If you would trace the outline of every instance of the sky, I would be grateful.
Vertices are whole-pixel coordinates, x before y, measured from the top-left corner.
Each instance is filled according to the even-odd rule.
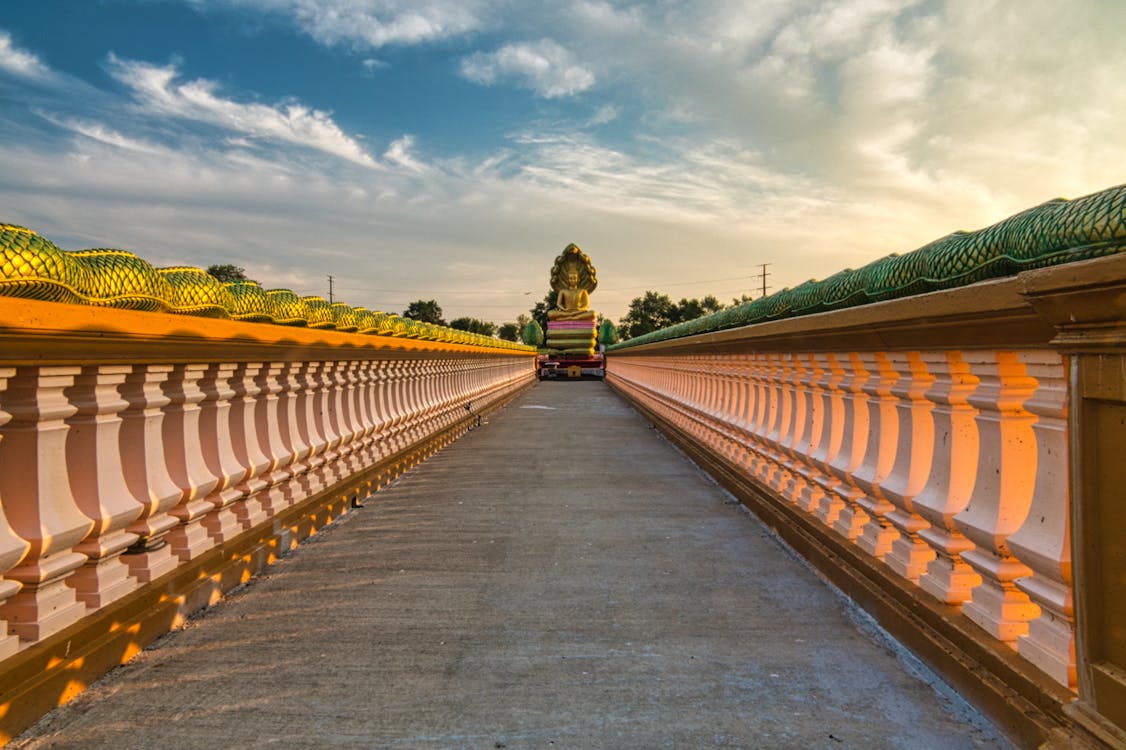
[[[770,292],[921,246],[952,231],[977,229],[1053,197],[1076,197],[1126,182],[1126,3],[1121,0],[717,0],[644,2],[473,0],[5,0],[0,6],[0,221],[30,227],[67,250],[107,246],[133,251],[155,265],[235,263],[264,285],[327,296],[330,274],[336,300],[400,314],[413,299],[437,299],[448,319],[465,316],[506,323],[544,297],[553,258],[573,241],[590,256],[600,279],[590,305],[615,320],[647,289],[680,297],[760,295],[764,263]]]

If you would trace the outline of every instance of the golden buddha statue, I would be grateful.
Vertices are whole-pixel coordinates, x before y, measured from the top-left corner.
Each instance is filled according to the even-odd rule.
[[[556,300],[556,308],[548,311],[547,315],[549,320],[594,320],[595,312],[589,309],[589,292],[580,286],[580,274],[577,268],[572,267],[567,269],[564,276],[566,286],[559,288]]]
[[[595,271],[588,258],[575,244],[570,244],[556,260],[551,272],[551,287],[557,292],[556,307],[547,313],[549,320],[568,321],[587,321],[596,319],[596,314],[589,306],[589,295],[597,286]]]

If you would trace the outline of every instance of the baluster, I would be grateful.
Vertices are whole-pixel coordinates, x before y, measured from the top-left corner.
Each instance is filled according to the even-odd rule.
[[[11,527],[4,512],[4,497],[0,493],[0,576],[3,576],[20,562],[31,548],[30,544],[18,536]],[[11,414],[5,410],[6,391],[9,379],[16,374],[15,368],[0,368],[0,456],[4,450],[4,436],[3,427],[11,420]],[[19,637],[9,634],[8,625],[5,619],[0,619],[0,661],[15,653],[19,647]],[[17,581],[0,577],[0,612],[5,602],[21,590],[22,584]]]
[[[798,355],[791,355],[785,359],[790,363],[790,372],[787,379],[792,400],[791,415],[788,420],[787,434],[781,445],[782,455],[780,461],[780,470],[775,483],[776,490],[787,501],[796,502],[801,485],[804,484],[803,471],[803,458],[798,449],[803,440],[807,439],[809,424],[809,373]]]
[[[439,367],[437,387],[440,402],[438,408],[441,415],[441,427],[446,427],[454,422],[456,405],[451,389],[453,378],[454,365],[450,360],[444,360]]]
[[[734,427],[737,445],[737,449],[732,459],[736,465],[745,469],[751,454],[751,446],[752,438],[750,429],[754,411],[754,394],[751,378],[751,373],[753,366],[751,358],[745,355],[735,355],[733,367],[736,379],[737,405],[735,414]]]
[[[693,368],[695,373],[697,386],[696,391],[696,401],[693,416],[693,420],[697,437],[712,452],[718,449],[716,432],[711,417],[712,402],[716,388],[716,381],[715,374],[710,357],[698,356]]]
[[[320,426],[324,431],[326,446],[324,456],[326,464],[323,470],[331,483],[343,479],[346,473],[341,459],[343,454],[342,445],[343,436],[340,429],[340,400],[341,394],[340,361],[325,362],[320,371],[322,386],[322,400],[323,408]]]
[[[262,479],[272,487],[262,498],[265,510],[272,516],[288,503],[285,492],[275,492],[274,488],[286,482],[295,475],[291,467],[297,459],[297,450],[292,442],[291,433],[292,396],[283,375],[288,364],[282,362],[271,362],[260,368],[254,379],[257,395],[253,405],[254,431],[259,449],[267,462],[262,472]]]
[[[699,387],[699,375],[694,361],[688,361],[687,368],[679,373],[679,381],[677,385],[676,392],[682,395],[683,400],[677,410],[681,414],[683,427],[686,433],[691,435],[695,433],[695,422],[693,413],[695,406],[695,401]]]
[[[334,369],[337,428],[340,435],[338,451],[340,455],[340,478],[351,476],[363,466],[355,454],[358,445],[356,438],[357,431],[352,422],[354,390],[355,388],[354,363],[350,361],[339,361]]]
[[[408,418],[405,423],[406,427],[406,434],[405,447],[409,447],[423,437],[423,429],[424,405],[422,401],[423,397],[423,378],[425,367],[424,362],[419,359],[411,359],[407,369]],[[478,387],[475,396],[475,400],[479,400],[484,394],[486,388],[487,378],[486,367],[483,361],[479,371]],[[411,467],[416,462],[413,453],[409,459]]]
[[[261,443],[269,440],[268,435],[260,434],[257,414],[259,401],[263,392],[261,377],[267,366],[261,362],[239,363],[229,381],[232,393],[230,400],[229,421],[231,436],[231,447],[235,459],[242,469],[242,473],[231,480],[241,494],[241,500],[231,506],[242,530],[250,529],[266,520],[269,516],[262,493],[273,483],[269,473],[274,459],[263,450]]]
[[[348,371],[349,383],[347,393],[347,423],[351,432],[349,443],[359,470],[368,464],[369,460],[366,455],[367,439],[370,432],[370,422],[368,417],[367,402],[368,373],[367,362],[354,360],[349,362]]]
[[[201,443],[200,404],[205,396],[200,384],[208,369],[207,365],[175,365],[161,388],[169,401],[162,424],[162,437],[169,474],[183,492],[179,501],[168,513],[179,520],[179,525],[169,533],[167,538],[175,555],[183,562],[193,559],[215,545],[202,524],[203,519],[215,506],[205,499],[217,485],[218,479],[208,468]]]
[[[317,413],[319,409],[317,369],[321,366],[319,362],[303,362],[293,366],[291,378],[295,393],[294,418],[296,441],[305,448],[298,451],[299,459],[293,467],[297,481],[294,491],[294,503],[313,495],[325,486],[320,467],[326,463],[322,454],[326,443],[318,430]]]
[[[86,366],[65,392],[76,412],[65,421],[69,426],[66,436],[66,465],[72,493],[79,508],[93,523],[90,533],[73,549],[89,558],[66,582],[77,592],[77,598],[91,610],[100,608],[138,588],[138,580],[131,575],[122,553],[140,539],[137,534],[125,531],[141,514],[143,506],[133,495],[126,481],[123,462],[145,458],[123,453],[120,438],[122,422],[120,415],[130,404],[117,392],[131,370],[129,366]]]
[[[750,386],[751,384],[753,410],[748,429],[750,454],[745,464],[747,474],[757,477],[765,461],[765,450],[764,437],[770,413],[769,370],[769,361],[764,354],[751,355]]]
[[[297,453],[290,434],[290,420],[292,395],[283,374],[288,366],[286,362],[270,362],[261,369],[255,379],[258,395],[254,407],[255,432],[259,437],[259,447],[269,462],[263,473],[271,483],[279,483],[292,477],[290,468],[297,459]]]
[[[864,492],[855,498],[857,504],[867,512],[869,519],[857,541],[857,546],[880,560],[890,551],[892,543],[899,535],[886,518],[886,514],[896,508],[883,495],[881,485],[889,475],[895,463],[900,428],[896,397],[891,394],[899,376],[887,355],[880,353],[860,356],[868,358],[869,367],[878,373],[877,377],[868,381],[865,388],[871,388],[869,404],[875,429],[870,430],[865,462],[853,473],[854,484]]]
[[[274,404],[268,395],[268,385],[263,378],[269,367],[263,362],[240,363],[230,381],[233,393],[231,400],[230,421],[232,432],[232,447],[235,457],[244,470],[244,474],[236,484],[248,501],[253,494],[267,488],[272,482],[270,472],[276,460],[268,452],[271,437],[269,433],[270,425],[269,408],[263,409],[261,425],[259,421],[259,403],[268,408]]]
[[[388,455],[393,455],[401,449],[400,426],[405,416],[405,403],[404,370],[405,364],[403,360],[390,360],[388,364],[387,381],[388,389],[387,400],[390,418],[386,427],[387,437]]]
[[[431,419],[433,405],[430,399],[430,381],[432,368],[429,362],[425,360],[418,360],[417,365],[415,390],[417,401],[416,429],[412,442],[416,442],[424,439],[432,432],[433,427]],[[482,390],[474,407],[475,411],[483,407],[485,399],[492,393],[492,381],[493,369],[492,365],[483,363],[483,373],[485,377]]]
[[[741,466],[745,450],[745,438],[742,428],[746,407],[745,377],[742,362],[742,357],[728,354],[725,358],[729,398],[726,416],[726,428],[730,445],[728,459],[734,466]]]
[[[691,414],[692,392],[695,386],[695,370],[686,368],[677,371],[676,383],[673,387],[673,393],[677,395],[677,403],[670,408],[680,417],[679,425],[686,435],[692,435],[692,423]]]
[[[801,376],[798,384],[801,402],[800,423],[796,422],[795,438],[792,442],[791,479],[785,490],[785,495],[803,510],[809,512],[807,499],[815,472],[811,458],[821,439],[824,426],[824,400],[820,382],[824,373],[816,357],[806,354],[804,364],[801,355],[794,355],[801,369]]]
[[[1015,586],[1015,580],[1033,574],[1029,567],[1013,556],[1007,545],[1007,537],[1022,525],[1030,509],[1036,474],[1037,450],[1032,426],[1037,417],[1023,407],[1038,386],[1019,355],[1012,352],[998,352],[994,363],[980,365],[981,384],[969,399],[978,410],[977,420],[981,453],[973,494],[967,507],[954,518],[958,528],[978,546],[963,553],[961,557],[982,575],[983,583],[974,590],[970,601],[963,605],[963,613],[996,638],[1015,649],[1018,636],[1028,634],[1028,622],[1040,614],[1039,607],[1022,591]]]
[[[412,441],[415,418],[415,390],[417,383],[415,376],[416,360],[405,360],[400,363],[402,367],[398,370],[400,406],[400,420],[397,426],[397,441],[399,450],[408,449]],[[469,400],[476,398],[480,388],[480,369],[478,366],[476,374],[477,378]]]
[[[210,366],[199,383],[205,398],[200,402],[199,439],[205,461],[216,480],[214,488],[204,499],[212,504],[213,508],[203,519],[203,526],[216,543],[221,543],[236,536],[241,530],[236,509],[231,506],[244,497],[246,493],[238,485],[248,472],[235,456],[231,418],[231,401],[235,394],[230,382],[238,365],[231,363],[218,363]]]
[[[292,453],[293,459],[288,468],[294,477],[309,472],[311,455],[313,451],[307,420],[310,412],[310,397],[305,378],[307,362],[290,362],[285,367],[280,376],[281,391],[278,399],[284,406],[283,434]]]
[[[823,501],[817,516],[848,540],[856,540],[869,520],[867,513],[859,506],[857,500],[865,493],[854,484],[854,474],[866,461],[873,410],[869,405],[868,381],[880,377],[870,371],[866,359],[856,352],[848,355],[849,366],[846,370],[849,374],[841,384],[845,394],[845,421],[842,446],[838,455],[829,468],[840,483],[827,487],[827,501]]]
[[[70,427],[64,422],[78,410],[64,397],[64,389],[71,387],[82,370],[75,367],[19,367],[8,381],[4,396],[4,409],[12,418],[3,428],[4,442],[0,457],[0,497],[4,498],[6,518],[11,528],[29,547],[21,563],[5,572],[5,577],[22,585],[0,608],[0,618],[7,621],[9,630],[25,641],[35,641],[50,635],[79,620],[87,610],[66,580],[86,562],[86,556],[72,549],[85,538],[95,524],[81,512],[71,491],[64,443]]]
[[[799,506],[818,517],[823,523],[831,524],[835,517],[829,520],[821,516],[822,504],[826,502],[826,487],[835,486],[838,481],[829,470],[829,465],[836,457],[841,447],[844,431],[844,395],[840,386],[845,374],[836,356],[832,354],[818,355],[811,355],[818,373],[815,387],[820,406],[820,425],[817,443],[811,442],[811,451],[808,461],[811,467],[810,480],[803,489],[798,501]]]
[[[772,466],[773,450],[771,438],[776,432],[781,409],[780,404],[781,397],[779,380],[781,375],[781,369],[776,360],[775,356],[767,353],[760,355],[762,370],[761,376],[762,410],[756,430],[759,440],[759,450],[751,471],[752,475],[765,484]]]
[[[457,361],[451,361],[446,364],[444,377],[446,386],[444,391],[448,394],[445,400],[446,418],[445,426],[448,426],[456,421],[457,416],[458,396],[458,389],[460,386],[460,368],[464,366],[463,361],[459,360]]]
[[[930,525],[915,509],[914,500],[925,487],[931,470],[934,451],[935,429],[932,411],[935,405],[925,397],[935,379],[927,366],[933,355],[925,359],[917,352],[889,354],[889,358],[899,377],[891,390],[897,401],[899,428],[895,462],[889,475],[881,485],[882,496],[896,507],[885,517],[900,532],[885,560],[891,569],[904,578],[917,582],[937,553],[917,534]]]
[[[391,455],[391,448],[389,440],[389,431],[392,418],[390,371],[391,363],[386,359],[376,362],[375,380],[376,416],[376,425],[373,434],[378,460],[382,460]],[[464,373],[459,381],[459,399],[464,386]]]
[[[1062,685],[1076,687],[1075,638],[1071,572],[1066,411],[1067,392],[1065,371],[1059,355],[1053,352],[1037,352],[1024,355],[1025,364],[1038,383],[1037,389],[1023,407],[1037,418],[1032,427],[1036,449],[1036,475],[1031,506],[1024,524],[1006,540],[1013,555],[1034,571],[1033,575],[1015,579],[1015,585],[1040,607],[1041,616],[1030,622],[1028,634],[1018,637],[1018,652]]]
[[[357,418],[360,431],[358,438],[359,446],[357,450],[367,465],[374,463],[377,459],[375,448],[377,419],[376,414],[376,395],[375,386],[376,380],[375,363],[368,360],[358,363],[357,374],[358,381],[357,394]]]
[[[164,409],[172,402],[161,390],[161,384],[167,381],[173,369],[170,365],[134,365],[120,388],[120,393],[130,406],[121,414],[120,451],[124,461],[124,476],[131,493],[141,504],[141,515],[125,530],[138,535],[138,540],[123,556],[131,575],[141,583],[147,583],[173,570],[180,563],[166,539],[167,534],[178,526],[179,520],[168,513],[181,501],[182,490],[169,473],[163,438]]]
[[[707,424],[712,434],[712,443],[714,452],[721,457],[726,455],[728,443],[725,420],[727,381],[724,363],[718,356],[708,356],[710,387],[710,391],[706,411]]]
[[[925,398],[936,405],[932,413],[935,429],[934,454],[928,483],[914,501],[914,509],[929,522],[929,526],[917,532],[937,553],[919,580],[921,588],[942,602],[957,605],[970,600],[972,591],[983,580],[961,557],[962,553],[973,548],[974,544],[959,531],[954,521],[955,516],[966,508],[972,495],[979,461],[979,439],[976,421],[977,410],[968,401],[980,383],[962,353],[953,351],[928,362],[935,379]]]
[[[723,388],[722,374],[716,357],[710,355],[701,358],[702,362],[701,374],[704,380],[704,397],[703,408],[699,423],[704,430],[703,438],[713,454],[721,454],[723,447],[723,431],[722,424],[717,415],[717,404]]]
[[[302,460],[310,448],[301,439],[298,423],[298,385],[294,375],[295,363],[271,362],[259,372],[256,382],[261,394],[255,405],[255,423],[262,450],[270,459],[270,465],[266,470],[271,487],[259,494],[264,511],[272,518],[300,500],[300,483],[297,477],[309,468]]]
[[[347,451],[350,472],[354,474],[364,468],[366,461],[362,453],[364,428],[359,410],[359,404],[361,385],[360,363],[353,359],[343,363],[342,417],[344,437],[343,443]]]
[[[330,440],[325,426],[327,409],[326,402],[327,397],[324,370],[328,363],[324,362],[311,362],[303,371],[304,384],[307,392],[305,422],[308,440],[312,448],[309,461],[311,470],[317,470],[318,474],[329,459],[327,452]]]
[[[740,450],[740,445],[736,425],[739,415],[741,395],[738,382],[736,361],[733,355],[721,355],[717,357],[721,368],[722,395],[717,410],[717,417],[721,422],[723,437],[723,458],[730,463],[734,462]]]

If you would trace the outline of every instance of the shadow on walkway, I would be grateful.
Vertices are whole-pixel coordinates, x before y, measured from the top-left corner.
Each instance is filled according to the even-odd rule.
[[[220,604],[111,674],[13,743],[18,748],[535,748],[989,748],[1006,746],[982,719],[918,679],[889,646],[856,625],[851,608],[602,383],[541,383],[487,423],[398,481]]]

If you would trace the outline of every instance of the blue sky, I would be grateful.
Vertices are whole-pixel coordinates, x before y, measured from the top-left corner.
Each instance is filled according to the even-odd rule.
[[[449,318],[466,315],[505,323],[543,296],[552,258],[572,241],[591,256],[601,280],[591,306],[616,319],[645,288],[680,297],[715,293],[724,300],[755,289],[758,264],[770,263],[774,290],[918,246],[956,229],[976,229],[1051,197],[1076,197],[1126,180],[1125,2],[1020,0],[763,0],[635,3],[568,0],[542,4],[501,0],[7,0],[0,8],[0,220],[30,226],[67,249],[104,246],[130,249],[158,265],[236,262],[265,284],[325,295],[331,273],[339,299],[399,313],[413,299],[438,299]]]

